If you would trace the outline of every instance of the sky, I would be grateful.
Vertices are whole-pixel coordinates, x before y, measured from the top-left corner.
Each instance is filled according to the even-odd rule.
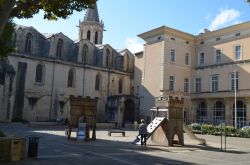
[[[250,5],[244,0],[98,0],[97,6],[98,4],[99,17],[104,23],[106,31],[104,33],[103,44],[109,44],[115,49],[121,50],[127,48],[134,53],[143,50],[143,45],[144,41],[140,39],[137,35],[161,26],[163,25],[183,31],[195,35],[203,31],[203,29],[208,29],[212,31],[236,24],[250,21]],[[86,11],[74,12],[74,14],[65,19],[60,19],[56,21],[43,20],[43,13],[36,14],[32,19],[14,19],[15,23],[26,26],[32,26],[42,33],[57,33],[61,32],[73,40],[78,39],[78,30],[79,20],[83,20]]]

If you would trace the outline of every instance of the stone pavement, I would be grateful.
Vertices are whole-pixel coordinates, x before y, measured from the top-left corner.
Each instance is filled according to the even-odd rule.
[[[107,130],[97,130],[97,140],[82,143],[72,140],[67,140],[64,134],[64,128],[60,127],[49,127],[31,128],[25,125],[12,123],[14,124],[0,124],[0,129],[6,131],[7,133],[27,137],[36,135],[35,136],[40,136],[38,157],[34,159],[29,158],[23,161],[6,163],[4,165],[84,165],[82,164],[90,165],[107,165],[105,164],[114,165],[123,165],[124,164],[135,165],[144,164],[142,165],[187,164],[221,164],[225,165],[246,164],[250,165],[250,139],[238,138],[227,138],[227,152],[220,152],[220,136],[199,135],[207,140],[207,146],[199,146],[196,142],[185,136],[185,146],[171,147],[155,145],[156,144],[149,144],[146,148],[134,145],[131,143],[135,138],[137,131],[127,130],[125,138],[120,134],[112,134],[112,137],[108,136]]]

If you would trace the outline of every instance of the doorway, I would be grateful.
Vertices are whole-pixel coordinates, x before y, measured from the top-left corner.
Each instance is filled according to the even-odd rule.
[[[124,102],[125,107],[124,118],[124,122],[129,123],[133,123],[135,120],[135,105],[133,100],[129,99]]]

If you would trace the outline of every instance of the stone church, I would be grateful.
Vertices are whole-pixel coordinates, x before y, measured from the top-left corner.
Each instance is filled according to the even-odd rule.
[[[132,122],[137,118],[138,112],[136,111],[135,100],[133,96],[134,90],[133,80],[134,62],[134,56],[127,48],[121,51],[117,51],[108,44],[102,44],[103,37],[104,25],[100,20],[96,4],[93,8],[87,9],[83,21],[79,22],[79,39],[75,42],[62,33],[50,34],[42,34],[32,27],[16,26],[15,32],[13,36],[13,44],[16,50],[5,59],[2,59],[0,65],[0,121],[5,123],[14,119],[21,119],[29,121],[54,121],[58,118],[68,118],[70,109],[69,98],[71,95],[85,97],[98,98],[97,109],[97,122],[115,122],[119,123]]]

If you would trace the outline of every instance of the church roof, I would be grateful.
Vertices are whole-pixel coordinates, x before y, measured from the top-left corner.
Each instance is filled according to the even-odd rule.
[[[92,4],[92,8],[88,8],[85,15],[84,20],[85,21],[87,21],[100,22],[99,17],[97,6],[95,3],[93,6]]]
[[[43,36],[47,38],[49,38],[54,34],[52,33],[42,33]]]
[[[100,45],[94,45],[99,49],[103,49],[104,47],[104,45],[102,44],[98,44]]]
[[[118,52],[122,55],[126,55],[124,54],[128,53],[132,55],[134,53],[132,53],[126,48]]]
[[[23,26],[23,25],[16,24],[14,28],[15,28],[15,30],[19,29],[20,28],[25,29],[23,28],[27,28],[27,26]]]

